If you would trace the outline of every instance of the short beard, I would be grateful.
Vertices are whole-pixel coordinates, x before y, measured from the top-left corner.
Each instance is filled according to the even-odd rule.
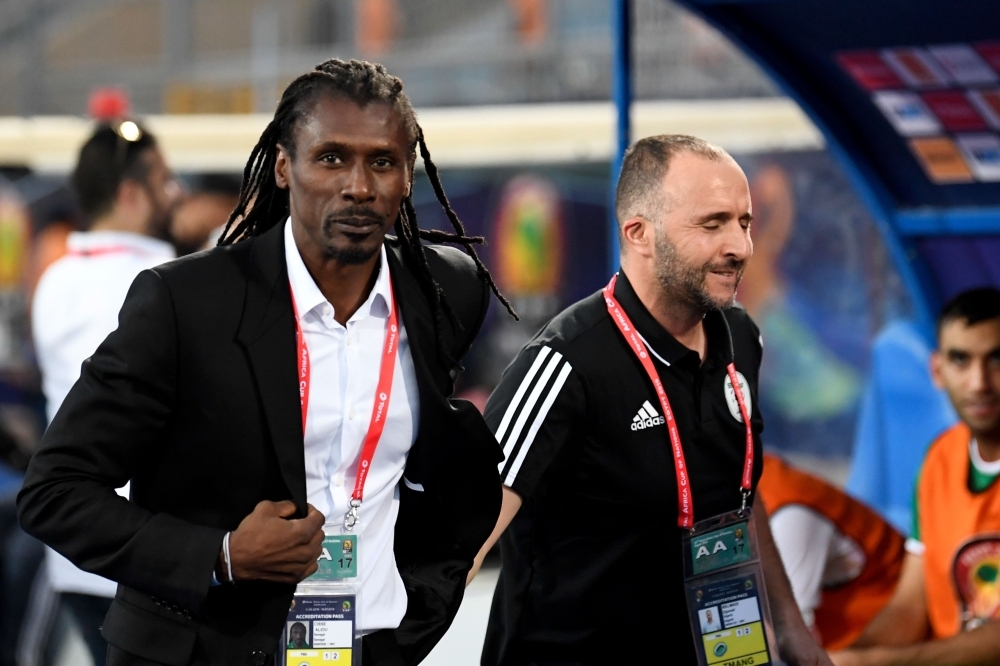
[[[724,299],[713,298],[707,289],[706,280],[709,273],[720,269],[737,271],[736,285],[741,281],[746,262],[730,259],[723,263],[714,263],[710,262],[698,267],[685,263],[662,229],[656,228],[654,239],[654,248],[656,253],[654,265],[654,274],[663,289],[677,299],[692,306],[702,313],[730,308],[736,302],[735,289],[732,297]]]
[[[334,260],[343,265],[360,265],[368,261],[380,251],[381,244],[370,248],[355,242],[348,236],[350,243],[347,247],[339,248],[327,245],[325,254],[328,258]],[[346,221],[352,219],[363,220],[367,222],[374,222],[380,226],[384,225],[384,219],[368,207],[355,205],[343,211],[336,217],[330,217],[325,220],[323,226],[325,234],[329,227],[339,221]]]
[[[380,251],[381,247],[377,246],[373,248],[369,248],[359,245],[353,244],[345,248],[336,248],[327,246],[325,253],[327,257],[343,265],[358,265],[363,264],[368,261]]]

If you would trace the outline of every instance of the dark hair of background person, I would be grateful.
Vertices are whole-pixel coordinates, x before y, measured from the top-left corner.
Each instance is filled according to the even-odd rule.
[[[646,137],[638,141],[625,152],[616,189],[615,212],[620,231],[623,222],[638,215],[650,219],[658,218],[663,212],[660,190],[673,157],[683,152],[688,152],[715,161],[728,154],[724,150],[699,138],[687,135],[669,134]]]
[[[942,308],[937,321],[937,331],[939,335],[943,326],[957,320],[963,320],[968,327],[1000,316],[1000,290],[993,287],[981,287],[962,292],[947,302]]]
[[[289,214],[289,194],[287,189],[278,188],[275,179],[275,163],[279,144],[294,158],[294,131],[296,126],[311,110],[316,99],[323,94],[342,95],[362,107],[372,103],[388,104],[401,114],[409,143],[408,150],[412,166],[418,146],[430,183],[455,232],[419,228],[411,193],[404,197],[395,226],[406,258],[432,303],[435,315],[435,329],[439,352],[454,368],[460,364],[447,353],[441,338],[442,311],[448,315],[454,325],[459,325],[427,263],[422,242],[462,244],[474,261],[481,279],[516,320],[517,315],[498,289],[491,275],[478,256],[473,246],[484,242],[484,238],[467,236],[463,225],[450,205],[441,183],[437,167],[432,160],[414,111],[400,79],[389,74],[384,66],[363,61],[331,59],[318,65],[311,71],[297,78],[285,89],[272,120],[262,134],[245,167],[239,202],[231,215],[218,245],[227,245],[263,233],[286,219]]]
[[[102,123],[82,147],[77,164],[71,176],[71,182],[79,204],[89,224],[112,209],[120,184],[125,180],[131,180],[145,184],[148,174],[148,165],[141,158],[146,151],[157,146],[154,136],[136,122],[140,132],[139,137],[131,141],[120,135],[116,129],[121,123]]]
[[[191,179],[190,185],[193,191],[199,193],[229,195],[238,197],[241,192],[242,180],[240,176],[231,173],[209,172],[200,175]]]

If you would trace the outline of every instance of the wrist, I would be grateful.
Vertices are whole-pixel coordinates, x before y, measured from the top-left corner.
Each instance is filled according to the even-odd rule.
[[[227,532],[224,536],[214,571],[217,580],[221,583],[235,583],[233,572],[230,547],[230,537],[231,533]]]

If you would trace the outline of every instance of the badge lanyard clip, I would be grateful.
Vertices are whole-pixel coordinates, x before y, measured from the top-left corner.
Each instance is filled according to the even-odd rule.
[[[356,500],[352,498],[350,502],[350,507],[345,516],[345,521],[344,525],[346,530],[352,531],[357,522],[359,515],[359,509],[361,504],[360,500]]]

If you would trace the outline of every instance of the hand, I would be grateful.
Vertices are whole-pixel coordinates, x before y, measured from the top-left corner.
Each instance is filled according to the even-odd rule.
[[[848,649],[828,654],[834,666],[862,666],[863,662],[860,652],[857,650]]]
[[[817,643],[807,630],[787,633],[780,639],[779,652],[782,660],[791,666],[832,666],[829,656]]]
[[[324,535],[322,528],[326,519],[314,506],[308,505],[307,515],[301,519],[291,519],[296,510],[295,503],[286,500],[281,502],[261,501],[230,535],[230,557],[234,581],[247,580],[265,580],[295,585],[318,570],[317,559],[321,552]]]

